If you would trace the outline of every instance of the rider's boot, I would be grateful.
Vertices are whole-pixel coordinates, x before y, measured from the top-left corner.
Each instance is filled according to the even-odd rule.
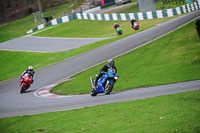
[[[97,87],[97,81],[96,79],[94,85],[96,89]]]

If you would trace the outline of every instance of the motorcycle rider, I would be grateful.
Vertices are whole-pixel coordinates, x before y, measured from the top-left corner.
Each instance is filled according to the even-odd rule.
[[[108,64],[104,65],[102,69],[101,68],[100,72],[96,77],[95,83],[94,86],[97,86],[97,83],[99,79],[100,78],[104,75],[103,74],[107,73],[109,69],[114,69],[115,73],[117,73],[117,69],[114,65],[114,61],[111,59],[109,59],[108,62]]]
[[[35,75],[35,71],[34,71],[32,66],[29,66],[27,70],[23,72],[20,79],[27,73],[28,73],[32,76],[32,80],[31,85],[33,83]]]
[[[117,33],[117,27],[121,27],[118,25],[120,24],[114,23],[114,28]]]
[[[134,27],[134,23],[137,22],[135,19],[131,19],[131,24],[133,29]]]

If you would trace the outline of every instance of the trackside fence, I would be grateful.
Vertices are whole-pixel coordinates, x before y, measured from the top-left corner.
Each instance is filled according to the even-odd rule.
[[[168,9],[163,10],[151,11],[147,12],[129,13],[120,13],[104,14],[100,14],[82,13],[76,13],[69,16],[65,16],[58,18],[52,20],[45,24],[42,24],[26,32],[26,34],[29,34],[35,31],[45,28],[45,26],[50,26],[68,22],[75,20],[85,20],[104,21],[128,21],[132,19],[139,20],[155,19],[160,18],[171,17],[173,16],[191,12],[195,11],[200,9],[200,4],[197,2],[195,2],[191,4],[187,4],[180,7]]]

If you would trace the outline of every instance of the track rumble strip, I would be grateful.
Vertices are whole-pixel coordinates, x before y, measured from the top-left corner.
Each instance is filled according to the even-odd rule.
[[[89,94],[75,95],[59,95],[50,93],[50,89],[59,84],[63,82],[64,81],[61,82],[52,84],[44,87],[38,90],[34,93],[35,96],[43,98],[67,98],[77,96],[88,96]]]

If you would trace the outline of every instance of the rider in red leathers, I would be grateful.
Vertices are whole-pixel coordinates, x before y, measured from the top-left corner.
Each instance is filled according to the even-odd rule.
[[[20,79],[27,73],[30,73],[32,77],[32,80],[31,85],[33,83],[35,75],[35,71],[34,71],[32,66],[29,66],[27,70],[23,72]]]

